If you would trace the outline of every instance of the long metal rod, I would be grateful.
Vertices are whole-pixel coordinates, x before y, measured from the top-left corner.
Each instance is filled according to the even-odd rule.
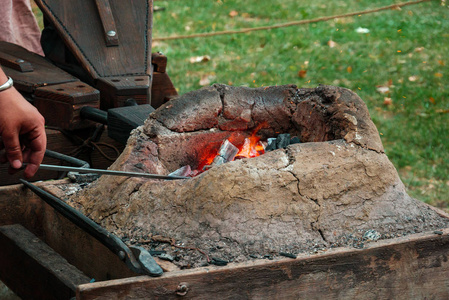
[[[101,169],[85,168],[74,167],[68,166],[62,166],[42,164],[41,163],[40,168],[41,169],[59,171],[68,172],[91,173],[101,174],[106,175],[125,176],[134,177],[140,177],[158,179],[172,180],[183,179],[188,179],[192,177],[163,175],[155,174],[144,173],[134,172],[118,171]]]
[[[62,200],[38,187],[25,180],[20,179],[21,184],[22,183],[63,216],[96,239],[124,261],[129,268],[136,273],[154,276],[161,276],[163,271],[146,250],[140,247],[138,251],[143,251],[144,256],[141,254],[136,258],[131,248],[127,246],[124,242],[115,235],[111,233],[66,203]],[[145,258],[144,260],[140,259],[141,257]]]

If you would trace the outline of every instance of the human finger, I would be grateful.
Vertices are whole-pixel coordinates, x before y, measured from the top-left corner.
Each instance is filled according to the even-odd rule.
[[[22,166],[22,160],[23,162],[22,153],[22,148],[20,144],[19,137],[18,133],[13,131],[14,132],[7,132],[3,134],[3,141],[5,152],[7,159],[10,163],[11,167],[15,169],[20,169]]]
[[[36,128],[28,134],[29,141],[27,141],[26,158],[27,166],[24,173],[25,177],[29,178],[33,176],[38,171],[39,166],[43,159],[45,154],[46,144],[46,138],[45,129]]]

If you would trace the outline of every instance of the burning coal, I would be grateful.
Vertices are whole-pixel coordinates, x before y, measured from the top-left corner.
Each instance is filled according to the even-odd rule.
[[[261,138],[256,134],[261,127],[259,126],[250,137],[244,139],[243,144],[238,147],[227,139],[224,140],[218,150],[212,151],[207,156],[200,164],[200,168],[192,171],[190,165],[184,166],[173,172],[169,175],[184,176],[189,176],[193,177],[213,167],[218,166],[231,161],[248,158],[258,157],[268,151],[272,151],[278,149],[284,149],[291,144],[299,143],[300,139],[296,136],[292,138],[290,134],[279,134],[277,138],[269,138],[265,141],[261,141]]]

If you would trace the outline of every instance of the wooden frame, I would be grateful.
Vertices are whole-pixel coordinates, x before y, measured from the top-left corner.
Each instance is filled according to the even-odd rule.
[[[133,274],[108,250],[60,216],[30,192],[19,185],[4,187],[0,187],[0,225],[19,223],[44,241],[68,261],[90,278],[95,278],[97,282],[78,285],[76,289],[76,299],[210,299],[309,299],[362,298],[399,299],[449,299],[449,228],[370,243],[364,249],[338,248],[316,254],[301,254],[297,259],[261,260],[229,265],[224,267],[207,267],[189,270],[167,272],[161,277],[155,278]],[[68,185],[66,181],[38,183],[41,187],[56,194],[61,193],[60,185]]]

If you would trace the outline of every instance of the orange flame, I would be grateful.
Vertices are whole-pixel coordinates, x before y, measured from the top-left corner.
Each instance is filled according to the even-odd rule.
[[[242,146],[239,150],[238,154],[236,155],[236,159],[247,158],[256,157],[261,155],[265,153],[264,147],[262,143],[260,141],[260,137],[256,136],[256,135],[261,128],[267,127],[267,123],[265,122],[260,124],[254,129],[254,130],[249,138],[245,138],[244,144]]]
[[[234,160],[237,159],[256,157],[261,155],[265,153],[264,146],[260,140],[260,137],[256,136],[256,135],[260,129],[267,126],[266,122],[258,125],[253,132],[250,137],[244,139],[244,143],[240,148],[239,146],[239,151],[236,156]],[[217,155],[217,150],[212,151],[204,151],[205,155],[202,155],[200,160],[201,162],[199,166],[199,171],[202,172],[204,166],[210,165],[214,159]]]
[[[245,139],[244,143],[240,149],[238,150],[240,150],[236,156],[236,158],[246,158],[255,157],[259,156],[265,152],[263,144],[260,142],[260,138],[255,136],[251,136],[251,137]]]

